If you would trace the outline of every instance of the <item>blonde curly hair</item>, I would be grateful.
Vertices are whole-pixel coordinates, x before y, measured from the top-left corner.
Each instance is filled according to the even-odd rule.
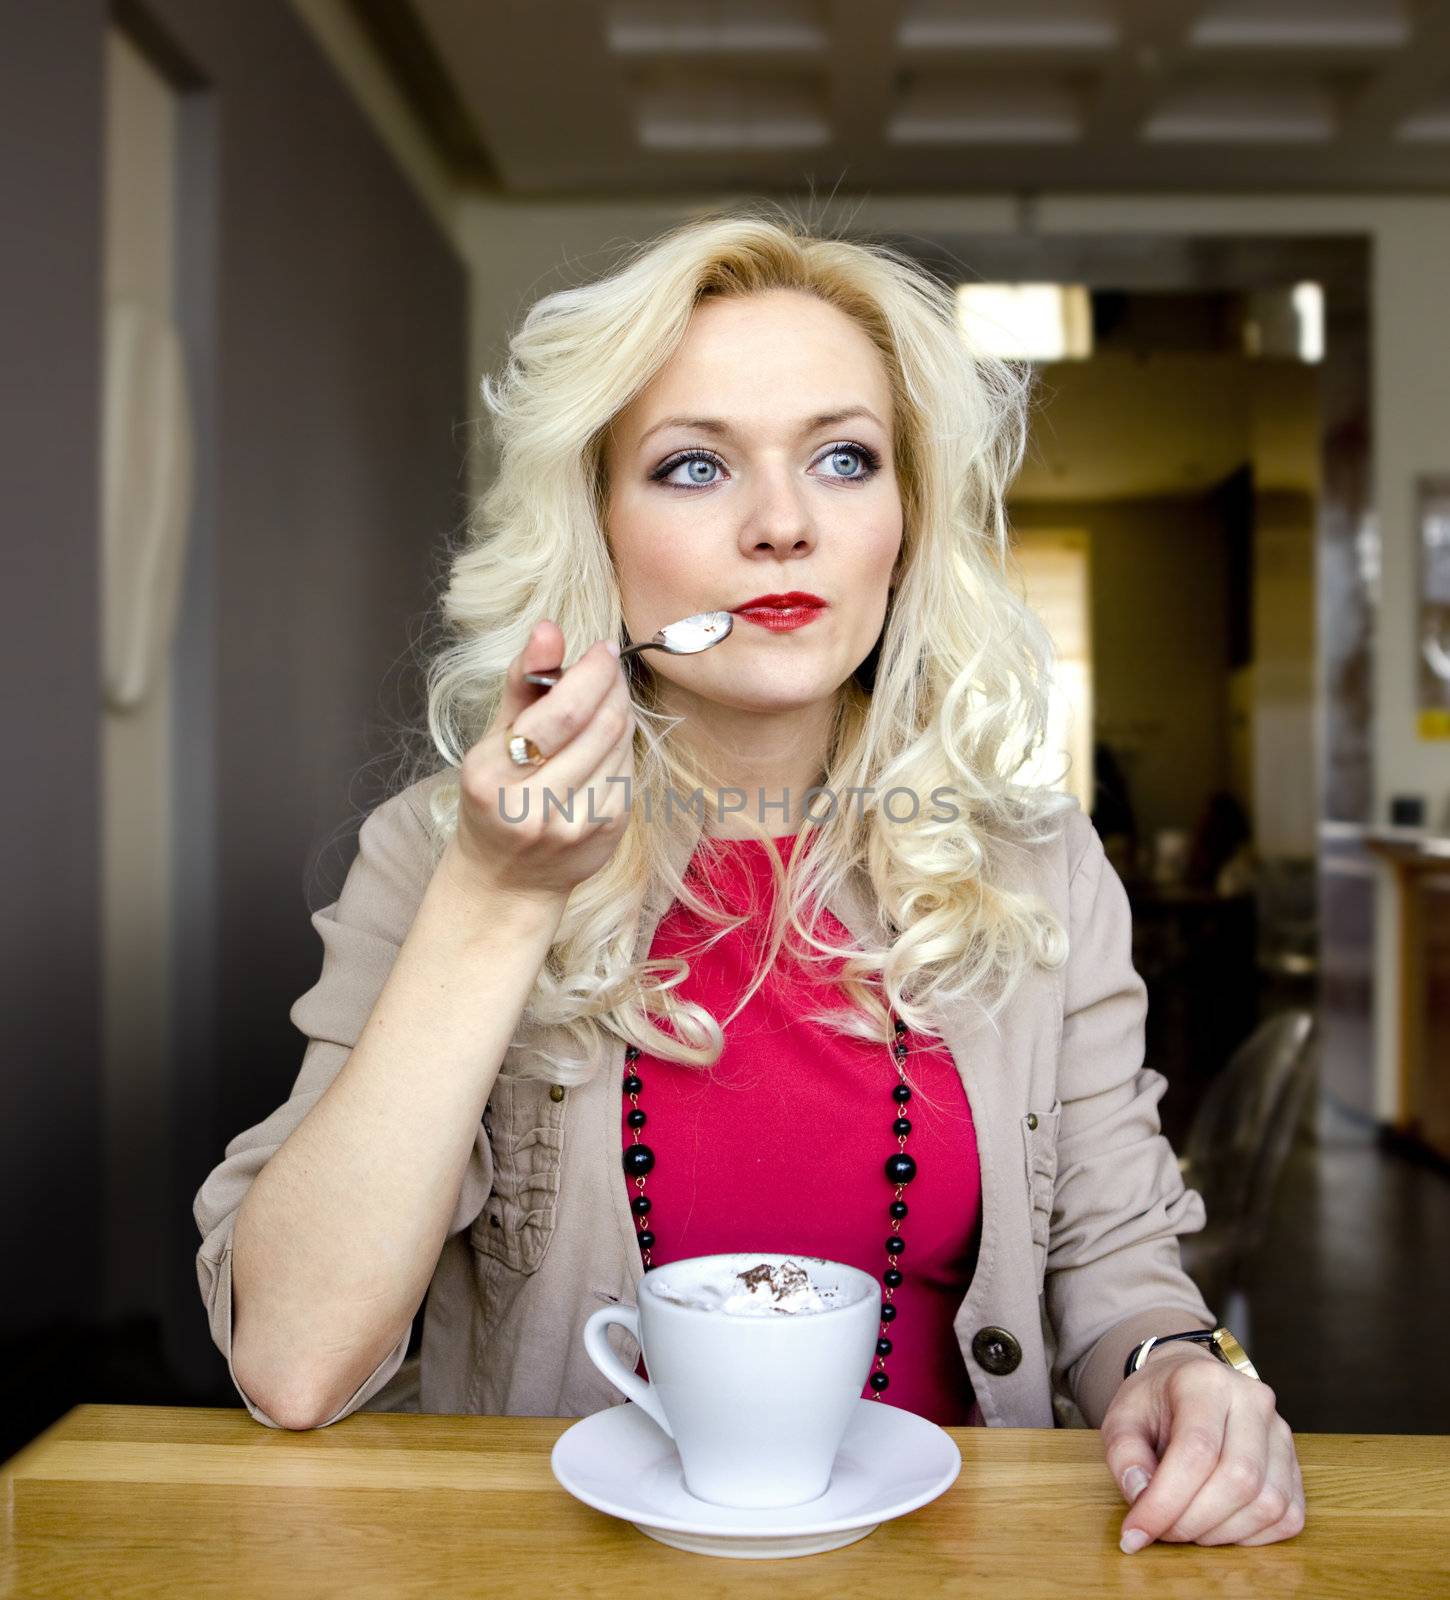
[[[605,538],[610,424],[673,355],[700,300],[786,289],[814,295],[858,322],[882,356],[891,386],[904,535],[893,602],[869,661],[841,686],[824,771],[828,791],[874,790],[876,798],[803,823],[788,866],[761,825],[776,891],[760,964],[739,1004],[758,989],[782,949],[806,963],[841,963],[834,979],[849,1003],[816,1019],[845,1034],[889,1043],[891,1006],[912,1029],[929,1035],[934,1001],[973,1000],[992,1023],[1030,969],[1066,960],[1067,934],[1045,901],[1004,882],[1005,852],[1058,836],[1070,795],[1011,781],[1045,740],[1053,645],[1016,586],[1003,497],[1025,454],[1031,375],[969,344],[957,323],[951,291],[890,243],[827,236],[775,206],[756,204],[693,220],[627,252],[615,272],[537,300],[511,339],[503,372],[482,381],[499,463],[452,558],[442,608],[446,638],[427,664],[430,751],[456,773],[432,788],[432,823],[439,852],[456,826],[461,760],[494,720],[507,668],[541,618],[553,618],[576,646],[623,635],[621,599]],[[717,930],[701,949],[743,919],[700,895],[682,863],[717,848],[698,818],[666,800],[717,783],[672,736],[647,667],[633,672],[638,728],[632,817],[607,865],[574,890],[524,1016],[548,1047],[510,1054],[505,1071],[571,1085],[590,1078],[617,1038],[674,1061],[708,1067],[723,1050],[723,1023],[675,993],[689,963],[634,958],[645,905],[679,900]],[[866,886],[882,935],[838,947],[815,924],[847,879]],[[879,797],[894,789],[953,795],[954,818],[920,816],[907,827],[883,813]]]

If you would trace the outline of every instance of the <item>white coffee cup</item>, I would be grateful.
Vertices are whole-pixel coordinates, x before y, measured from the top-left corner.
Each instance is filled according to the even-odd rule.
[[[827,1492],[835,1458],[873,1363],[880,1322],[880,1289],[876,1279],[854,1267],[817,1258],[755,1252],[689,1258],[659,1266],[640,1279],[636,1306],[614,1305],[593,1313],[584,1329],[585,1350],[598,1369],[676,1442],[687,1490],[697,1498],[727,1507],[760,1508],[803,1504]],[[797,1266],[831,1303],[827,1310],[746,1314],[679,1303],[668,1294],[697,1295],[703,1286],[721,1285],[760,1263]],[[646,1383],[621,1361],[607,1341],[611,1323],[627,1328],[639,1344],[651,1379]]]

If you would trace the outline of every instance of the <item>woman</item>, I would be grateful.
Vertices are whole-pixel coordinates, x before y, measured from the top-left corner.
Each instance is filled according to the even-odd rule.
[[[1213,1317],[1179,1264],[1178,1237],[1204,1220],[1157,1125],[1163,1079],[1141,1067],[1145,999],[1131,962],[1127,897],[1076,802],[1010,781],[1044,731],[1050,643],[1008,579],[1003,494],[1023,454],[1027,379],[961,342],[948,292],[890,249],[818,237],[789,221],[750,211],[681,226],[601,281],[546,297],[515,334],[503,380],[483,386],[497,422],[501,463],[445,596],[454,638],[430,669],[430,733],[446,764],[371,814],[339,901],[313,917],[324,944],[323,975],[291,1012],[309,1042],[291,1099],[232,1145],[198,1197],[199,1269],[214,1336],[253,1415],[276,1426],[321,1427],[372,1399],[400,1367],[423,1295],[422,1408],[580,1416],[618,1400],[584,1355],[579,1330],[601,1302],[632,1298],[643,1270],[679,1256],[752,1248],[827,1255],[881,1274],[885,1310],[869,1397],[949,1421],[1043,1427],[1060,1413],[1102,1427],[1109,1465],[1130,1501],[1123,1548],[1153,1539],[1255,1543],[1292,1536],[1303,1521],[1299,1467],[1270,1390],[1188,1340],[1150,1347],[1140,1371],[1122,1372],[1145,1338],[1211,1328]],[[616,657],[672,620],[716,608],[736,613],[731,636],[701,655]],[[558,665],[575,641],[593,641],[546,694],[522,675]]]

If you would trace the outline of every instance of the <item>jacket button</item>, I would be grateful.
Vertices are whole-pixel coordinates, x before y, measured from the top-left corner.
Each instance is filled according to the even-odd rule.
[[[1027,1127],[1031,1131],[1035,1131],[1038,1125],[1038,1119],[1035,1113],[1029,1113],[1026,1118]]]
[[[984,1370],[993,1375],[1005,1375],[1014,1371],[1020,1364],[1022,1351],[1018,1342],[1009,1332],[999,1327],[989,1326],[981,1329],[975,1334],[972,1344],[973,1356]]]
[[[550,1086],[549,1095],[550,1100],[556,1103],[561,1102],[565,1096],[565,1087],[556,1083]]]

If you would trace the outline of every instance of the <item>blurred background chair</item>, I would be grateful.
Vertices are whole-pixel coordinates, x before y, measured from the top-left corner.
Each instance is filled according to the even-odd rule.
[[[1316,1067],[1310,1045],[1316,1023],[1308,1009],[1290,1007],[1264,1019],[1234,1053],[1200,1100],[1178,1161],[1186,1183],[1203,1195],[1207,1213],[1206,1228],[1182,1240],[1182,1262],[1219,1318],[1248,1343],[1249,1309],[1243,1288],[1246,1271],[1262,1241],[1276,1185],[1300,1122]]]
[[[1271,857],[1259,862],[1254,887],[1257,904],[1258,934],[1257,963],[1261,974],[1266,980],[1312,979],[1318,969],[1318,952],[1321,934],[1317,902],[1318,863],[1315,858]]]

